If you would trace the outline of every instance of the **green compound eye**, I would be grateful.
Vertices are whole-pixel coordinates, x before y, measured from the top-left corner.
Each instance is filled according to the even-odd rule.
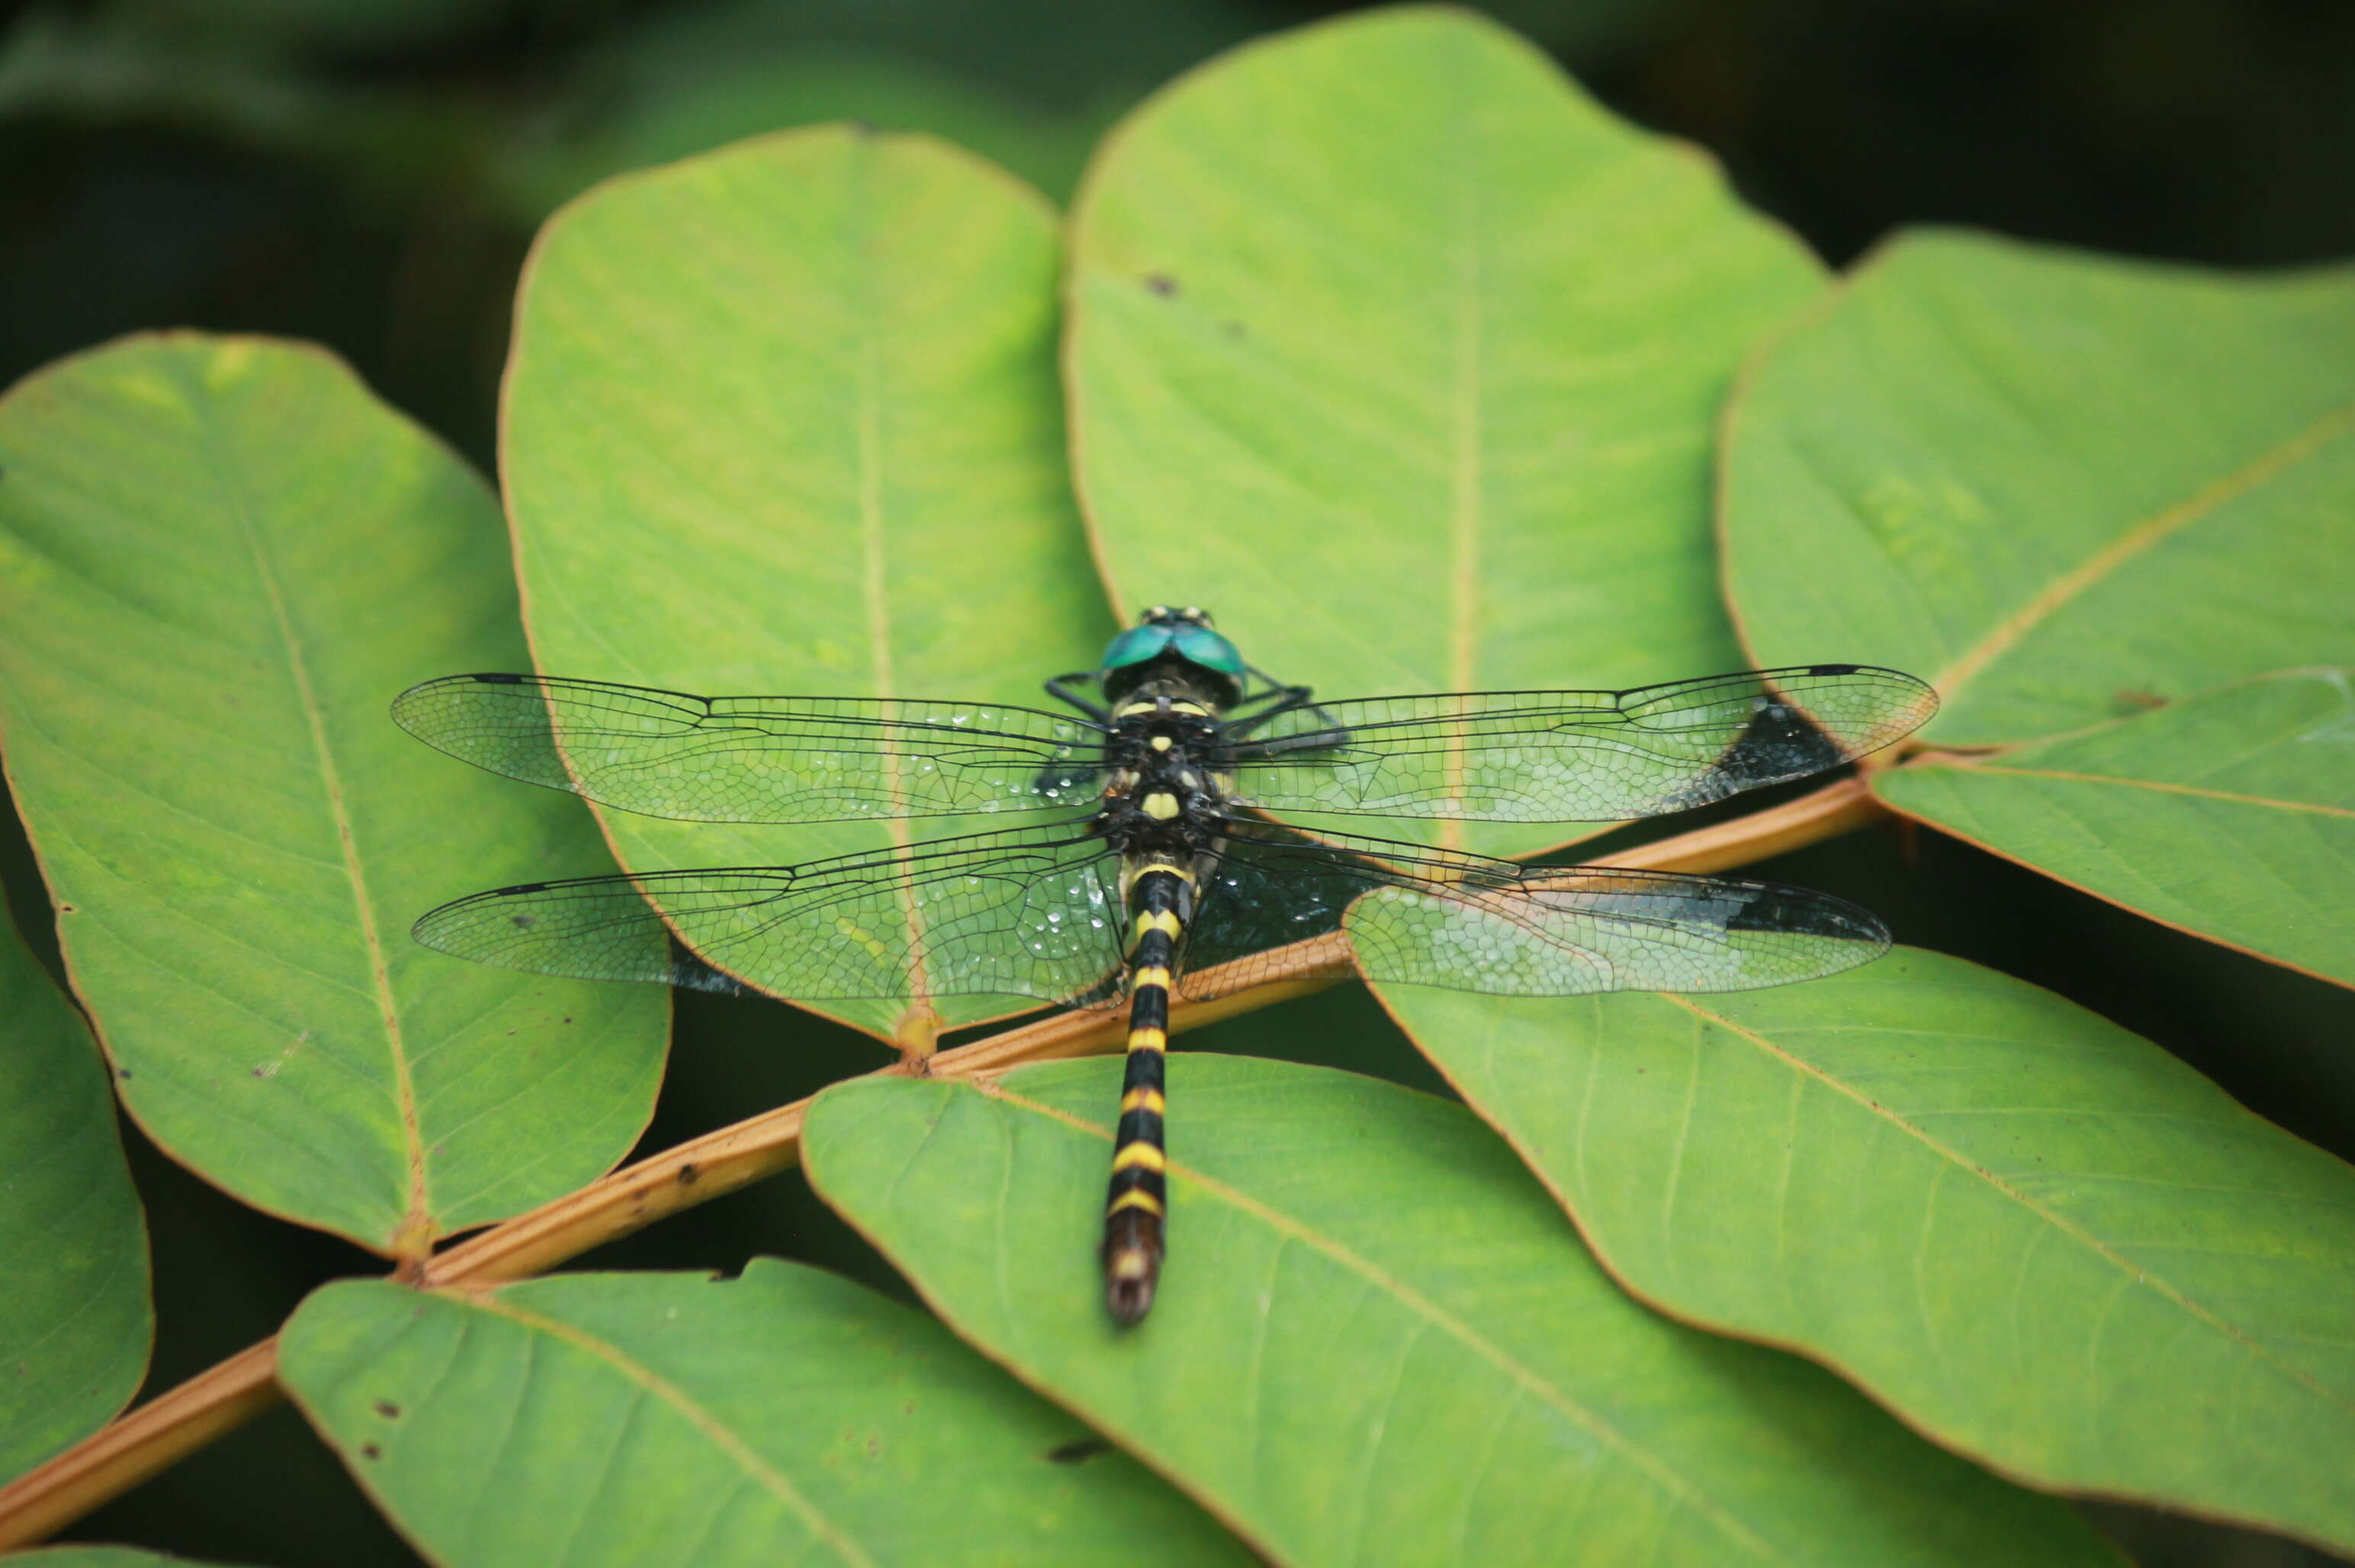
[[[1113,640],[1103,656],[1102,669],[1108,671],[1120,669],[1146,662],[1157,656],[1169,647],[1173,639],[1172,627],[1146,624],[1124,632]]]
[[[1191,624],[1176,628],[1173,639],[1175,649],[1179,656],[1199,666],[1239,678],[1245,675],[1245,666],[1239,650],[1228,638],[1206,626]]]

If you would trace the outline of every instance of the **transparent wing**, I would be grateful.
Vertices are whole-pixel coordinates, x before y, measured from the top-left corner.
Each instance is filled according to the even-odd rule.
[[[1027,709],[940,702],[825,698],[709,698],[608,683],[519,675],[476,674],[428,681],[401,694],[392,706],[395,721],[430,745],[489,771],[646,815],[698,821],[780,823],[1043,809],[1086,803],[1100,793],[1101,731],[1080,720]]]
[[[645,980],[724,990],[738,979],[783,997],[813,999],[987,994],[1095,1001],[1117,988],[1123,944],[1116,864],[1100,838],[1073,827],[1040,827],[949,837],[894,851],[842,856],[794,868],[677,870],[535,883],[479,893],[432,910],[412,927],[416,941],[439,952],[504,967],[576,977]]]
[[[1248,960],[1263,950],[1345,925],[1360,969],[1371,979],[1511,996],[1566,996],[1623,990],[1723,991],[1775,986],[1838,972],[1881,956],[1891,942],[1885,927],[1871,913],[1828,895],[1772,883],[1656,871],[1536,867],[1346,835],[1322,835],[1333,848],[1261,825],[1240,823],[1218,854],[1187,950],[1186,994],[1199,997],[1242,989],[1273,976]],[[1227,973],[1212,978],[1202,971],[1237,960]]]
[[[1444,694],[1326,702],[1280,714],[1231,745],[1240,798],[1272,810],[1512,821],[1614,821],[1691,808],[1745,790],[1809,775],[1886,746],[1926,722],[1937,707],[1929,686],[1901,672],[1864,666],[1820,665],[1705,677],[1616,692],[1509,692]]]

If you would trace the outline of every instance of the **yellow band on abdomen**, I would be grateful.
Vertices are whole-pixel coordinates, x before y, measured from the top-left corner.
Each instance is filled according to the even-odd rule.
[[[1146,1141],[1140,1140],[1129,1143],[1117,1153],[1112,1166],[1114,1173],[1132,1168],[1139,1168],[1156,1172],[1166,1171],[1166,1157],[1162,1150]]]

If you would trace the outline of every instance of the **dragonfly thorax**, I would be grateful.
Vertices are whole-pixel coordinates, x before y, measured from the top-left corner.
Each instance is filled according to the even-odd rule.
[[[1182,861],[1212,847],[1227,816],[1224,801],[1231,782],[1222,769],[1215,697],[1178,670],[1154,676],[1117,709],[1104,745],[1107,779],[1098,829],[1124,853]]]

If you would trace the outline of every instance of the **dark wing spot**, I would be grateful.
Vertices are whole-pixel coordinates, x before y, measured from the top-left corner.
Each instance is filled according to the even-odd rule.
[[[511,924],[517,928],[527,929],[538,923],[538,915],[527,912],[520,912],[510,917]]]
[[[479,683],[506,685],[523,684],[528,677],[517,673],[474,673],[467,677]]]
[[[668,935],[669,967],[667,982],[675,987],[705,991],[721,995],[746,996],[758,994],[733,976],[708,963],[680,943],[674,933]]]
[[[1050,1450],[1042,1456],[1050,1462],[1067,1465],[1082,1463],[1094,1456],[1110,1451],[1112,1446],[1108,1440],[1099,1436],[1088,1436],[1066,1443]]]
[[[522,894],[535,893],[545,890],[549,884],[544,881],[527,884],[516,885],[499,889],[488,895],[492,897]]]
[[[1862,667],[1852,664],[1828,664],[1810,667],[1806,673],[1812,676],[1847,676],[1858,673]]]
[[[1787,703],[1763,697],[1755,699],[1753,716],[1742,733],[1720,758],[1714,773],[1727,780],[1768,782],[1809,774],[1841,764],[1846,759],[1838,744]]]

